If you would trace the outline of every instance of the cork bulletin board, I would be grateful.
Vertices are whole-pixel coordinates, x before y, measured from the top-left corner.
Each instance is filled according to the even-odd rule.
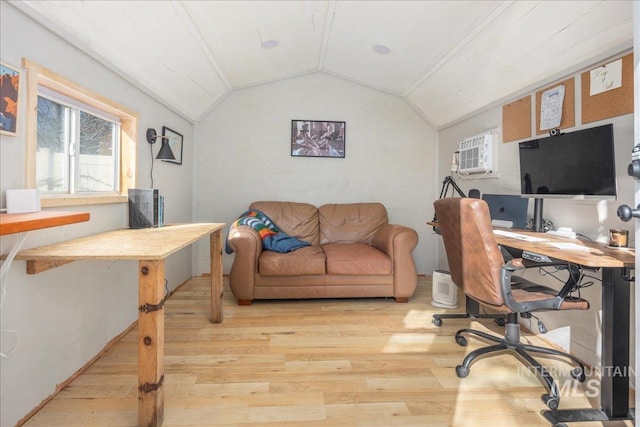
[[[617,116],[633,113],[634,105],[634,95],[633,54],[631,53],[622,58],[622,86],[591,96],[590,93],[591,85],[590,70],[581,74],[582,117],[582,123],[589,123]]]
[[[510,103],[503,106],[502,115],[503,143],[531,137],[531,95],[525,97]]]
[[[564,97],[562,105],[562,114],[559,128],[561,129],[573,127],[575,126],[575,78],[570,78],[566,80],[552,85],[536,92],[536,134],[539,135],[548,133],[550,129],[540,130],[541,103],[542,99],[542,94],[546,91],[560,85],[564,85],[565,89]]]

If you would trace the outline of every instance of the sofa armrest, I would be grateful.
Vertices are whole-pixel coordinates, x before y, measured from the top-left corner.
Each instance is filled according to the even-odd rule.
[[[235,252],[235,257],[230,271],[229,280],[230,288],[237,301],[249,301],[253,300],[255,280],[255,276],[258,271],[258,260],[262,252],[262,241],[260,236],[257,231],[250,227],[246,226],[240,226],[231,228],[227,239],[229,247]]]
[[[418,242],[418,235],[416,231],[411,228],[405,226],[393,224],[386,224],[373,235],[372,246],[384,252],[391,257],[394,279],[394,297],[398,300],[407,299],[414,294],[417,283],[417,272],[412,254]]]

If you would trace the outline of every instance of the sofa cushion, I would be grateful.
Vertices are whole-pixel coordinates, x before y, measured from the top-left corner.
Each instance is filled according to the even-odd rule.
[[[307,275],[322,275],[326,274],[326,261],[324,251],[318,246],[307,246],[288,253],[280,253],[272,251],[263,251],[259,259],[258,271],[260,275],[267,276],[284,276]]]
[[[308,242],[313,245],[318,246],[320,243],[319,238],[318,209],[311,204],[294,202],[270,201],[258,201],[251,204],[250,209],[256,209],[261,211],[267,215],[282,231],[289,235]]]
[[[381,203],[355,203],[353,204],[325,204],[318,209],[320,228],[320,244],[323,245],[329,243],[360,243],[371,244],[373,235],[379,228],[388,223],[388,218],[386,208]]]
[[[392,273],[392,265],[391,258],[383,252],[371,246],[361,243],[339,243],[337,244],[328,244],[321,246],[326,256],[327,274],[334,275],[388,275]]]

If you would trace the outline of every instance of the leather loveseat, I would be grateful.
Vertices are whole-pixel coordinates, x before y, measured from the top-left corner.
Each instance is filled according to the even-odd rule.
[[[418,242],[417,231],[405,226],[389,224],[386,208],[379,203],[329,204],[318,207],[305,203],[274,201],[253,202],[249,208],[264,213],[282,232],[311,244],[289,252],[283,253],[264,249],[260,233],[250,226],[233,224],[227,238],[227,245],[235,254],[229,278],[231,290],[239,305],[250,305],[254,299],[287,299],[365,297],[394,297],[397,302],[407,302],[414,292],[417,284],[417,274],[412,253]]]

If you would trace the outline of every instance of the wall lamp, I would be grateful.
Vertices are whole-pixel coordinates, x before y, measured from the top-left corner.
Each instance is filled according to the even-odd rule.
[[[155,159],[166,160],[175,160],[174,154],[168,142],[169,138],[168,136],[161,135],[157,135],[156,130],[152,128],[148,128],[146,132],[146,138],[149,144],[154,144],[158,138],[162,139],[162,142],[160,150],[157,155]]]

